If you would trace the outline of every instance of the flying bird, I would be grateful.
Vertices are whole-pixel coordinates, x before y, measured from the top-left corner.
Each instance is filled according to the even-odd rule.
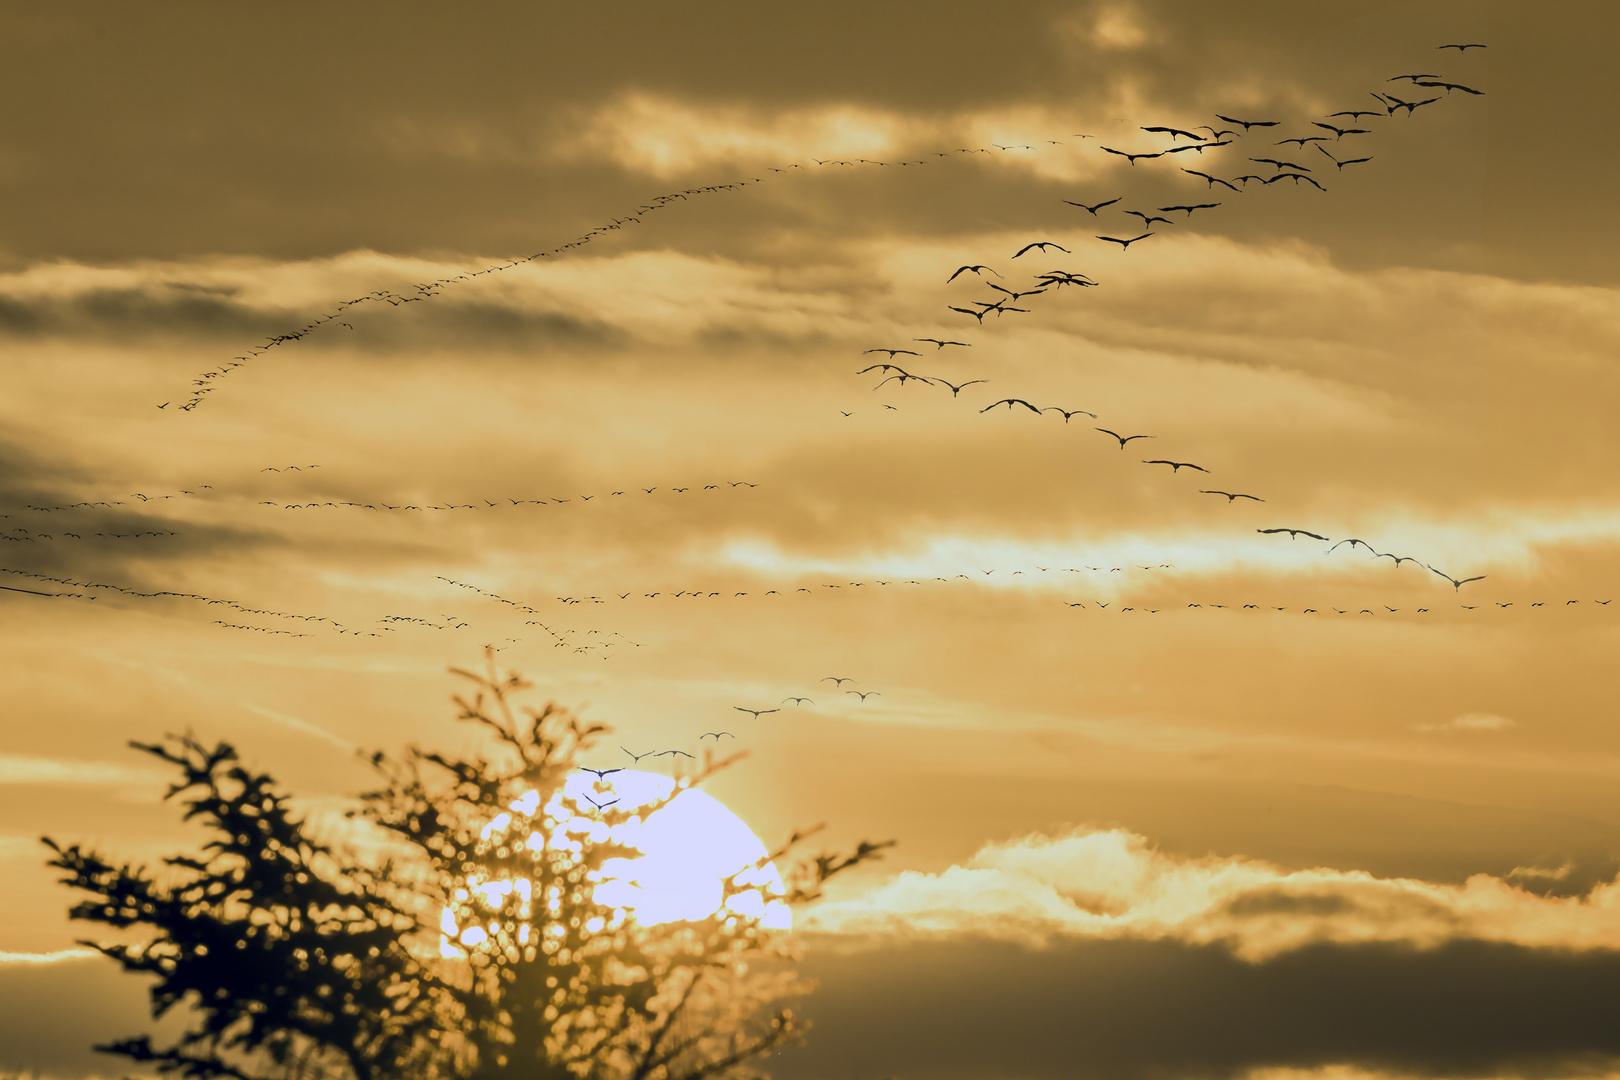
[[[1238,498],[1244,498],[1259,502],[1264,502],[1264,499],[1244,493],[1233,493],[1220,490],[1211,490],[1201,489],[1199,493],[1215,494],[1227,497],[1229,501],[1229,505],[1234,502]]]
[[[1364,541],[1356,538],[1347,538],[1334,543],[1330,548],[1328,554],[1344,544],[1350,544],[1353,550],[1356,545],[1364,547],[1376,557],[1378,554],[1372,546]]]
[[[588,772],[596,775],[600,780],[609,774],[624,770],[620,768],[601,769],[585,768],[582,767],[580,771]]]
[[[863,351],[863,355],[874,353],[887,353],[892,359],[897,355],[903,354],[908,355],[919,356],[920,354],[911,350],[884,348],[874,348]]]
[[[1459,84],[1442,81],[1417,81],[1414,85],[1425,87],[1437,87],[1444,88],[1447,94],[1453,89],[1457,89],[1474,96],[1484,96],[1484,92]]]
[[[1151,133],[1168,133],[1174,137],[1185,137],[1192,140],[1203,141],[1204,137],[1195,134],[1189,131],[1165,126],[1142,126],[1141,130]]]
[[[1092,205],[1085,204],[1068,200],[1060,200],[1070,205],[1086,210],[1094,216],[1096,215],[1098,210],[1121,201],[1123,197],[1116,197],[1116,198]]]
[[[1440,101],[1438,97],[1413,102],[1405,101],[1393,95],[1383,95],[1390,103],[1388,111],[1391,116],[1398,108],[1406,108],[1409,118],[1416,108]]]
[[[1488,45],[1477,43],[1469,43],[1467,44],[1447,44],[1436,47],[1437,50],[1452,49],[1457,49],[1460,53],[1464,53],[1471,48],[1484,48]]]
[[[972,272],[978,276],[982,276],[982,272],[987,270],[998,277],[1002,277],[999,273],[986,265],[964,265],[959,268],[947,279],[947,283],[954,281],[957,276],[964,272]]]
[[[1219,183],[1235,192],[1240,192],[1240,190],[1228,181],[1197,170],[1182,169],[1183,172],[1192,175],[1197,176],[1206,180],[1208,187],[1212,188],[1215,183]]]
[[[982,379],[971,380],[962,384],[953,384],[941,378],[934,377],[934,381],[950,389],[954,398],[965,386],[989,382],[988,380]]]
[[[1123,212],[1132,216],[1138,216],[1142,222],[1141,227],[1149,229],[1154,222],[1163,222],[1169,224],[1175,223],[1170,219],[1139,211],[1129,210]]]
[[[952,345],[964,347],[972,347],[969,343],[965,343],[954,341],[929,338],[918,338],[913,341],[933,343],[937,345],[937,349],[942,349],[948,345]]]
[[[998,401],[980,410],[981,414],[1000,405],[1005,404],[1009,407],[1009,412],[1016,405],[1021,405],[1038,415],[1042,411],[1030,403],[1022,399],[1007,398]]]
[[[1155,208],[1163,212],[1168,212],[1180,210],[1187,213],[1189,219],[1193,212],[1199,209],[1210,208],[1215,208],[1222,204],[1216,203],[1214,204],[1185,204]]]
[[[1070,410],[1066,410],[1060,407],[1045,407],[1040,411],[1056,411],[1062,414],[1066,423],[1075,415],[1082,414],[1094,419],[1098,418],[1096,414],[1083,409]]]
[[[806,697],[790,697],[783,700],[783,704],[791,701],[797,705],[806,702],[814,704],[813,700]]]
[[[1132,154],[1102,146],[1101,149],[1106,152],[1127,158],[1133,167],[1136,160],[1140,158],[1152,159],[1162,156],[1163,152]]]
[[[889,381],[900,380],[902,385],[907,381],[921,381],[927,384],[931,384],[932,380],[930,378],[917,376],[904,373],[891,375],[882,380],[872,389],[876,390]],[[893,408],[893,406],[887,406],[886,407]]]
[[[1274,165],[1279,171],[1284,168],[1289,168],[1305,172],[1311,171],[1306,167],[1289,162],[1271,158],[1257,158],[1251,157],[1249,160],[1261,163],[1269,163]]]
[[[1072,253],[1067,249],[1053,242],[1044,241],[1031,243],[1022,248],[1011,257],[1017,258],[1031,250],[1039,249],[1044,253],[1045,249],[1049,247],[1053,247],[1065,253]]]
[[[1411,561],[1415,563],[1422,564],[1418,560],[1413,557],[1409,557],[1399,556],[1392,553],[1377,553],[1375,557],[1388,557],[1392,559],[1397,567],[1404,561]]]
[[[844,693],[859,696],[864,703],[867,697],[876,695],[881,696],[881,692],[875,691],[866,691],[866,692],[851,690]]]
[[[1297,535],[1304,535],[1327,542],[1330,538],[1303,529],[1289,528],[1270,528],[1268,529],[1256,529],[1257,533],[1266,534],[1289,533],[1291,539],[1297,539]]]
[[[965,308],[954,306],[948,306],[950,310],[969,315],[976,318],[982,325],[982,321],[987,311],[977,311]]]
[[[1334,162],[1338,169],[1342,171],[1342,168],[1349,164],[1369,162],[1373,159],[1371,156],[1355,159],[1351,159],[1341,160],[1336,158],[1322,147],[1318,146],[1317,149]]]
[[[1044,287],[1028,291],[1016,291],[1002,287],[993,283],[986,283],[991,288],[1004,293],[1008,296],[1010,301],[1014,302],[1026,295],[1042,295],[1045,291]]]
[[[1482,580],[1488,575],[1481,575],[1460,580],[1453,578],[1449,575],[1430,566],[1428,567],[1433,572],[1442,577],[1454,585],[1454,592],[1459,591],[1461,585],[1475,581]]]
[[[714,736],[718,742],[720,736],[724,735],[729,736],[735,739],[737,737],[728,731],[721,731],[719,732],[706,732],[700,735],[700,740],[705,737]]]
[[[1313,122],[1313,126],[1333,131],[1337,137],[1341,139],[1345,134],[1359,134],[1370,133],[1369,129],[1345,128],[1341,128],[1334,125],[1317,122]],[[1375,113],[1367,112],[1369,113],[1358,113],[1350,115],[1379,115]]]
[[[1152,460],[1145,460],[1141,463],[1154,464],[1164,464],[1169,465],[1173,468],[1173,473],[1179,473],[1179,468],[1184,467],[1188,467],[1208,474],[1209,470],[1191,463],[1179,462],[1163,459],[1154,459]]]
[[[841,683],[845,681],[858,681],[851,677],[824,677],[819,681],[831,681],[835,682],[835,686],[841,687]]]
[[[1275,121],[1247,121],[1234,118],[1221,114],[1216,114],[1217,118],[1229,123],[1233,123],[1241,125],[1244,129],[1246,134],[1251,127],[1263,127],[1276,126],[1281,122]]]
[[[1146,438],[1155,438],[1157,436],[1141,434],[1129,436],[1122,436],[1112,430],[1099,428],[1094,429],[1098,431],[1110,435],[1119,441],[1120,450],[1123,450],[1128,442],[1135,439]]]
[[[1283,172],[1262,181],[1267,185],[1283,179],[1290,179],[1295,181],[1297,187],[1298,182],[1302,180],[1310,183],[1321,191],[1326,191],[1325,187],[1311,177],[1298,173]]]
[[[1155,234],[1150,232],[1128,240],[1105,236],[1097,236],[1098,239],[1119,244],[1121,245],[1122,250],[1127,249],[1131,244]]]

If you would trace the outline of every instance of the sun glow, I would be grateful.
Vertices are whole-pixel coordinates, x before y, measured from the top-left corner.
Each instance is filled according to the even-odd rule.
[[[689,786],[643,820],[635,817],[610,826],[592,805],[631,811],[668,797],[676,787],[671,777],[623,769],[599,783],[594,775],[577,771],[543,808],[537,790],[526,793],[483,827],[480,836],[486,842],[514,842],[537,852],[547,847],[581,852],[586,838],[595,843],[610,841],[639,850],[638,857],[607,859],[594,886],[593,900],[613,910],[611,920],[593,917],[584,926],[591,934],[630,922],[648,925],[705,918],[718,914],[756,921],[761,928],[791,930],[791,912],[784,900],[786,888],[774,863],[762,862],[768,850],[741,820],[710,795]],[[441,956],[459,959],[490,940],[479,913],[500,910],[515,895],[519,919],[527,919],[538,899],[535,884],[526,878],[498,879],[491,877],[458,890],[441,917]],[[541,813],[554,824],[549,838],[539,830],[521,838],[508,835]],[[528,946],[531,927],[517,926],[517,944]],[[561,897],[543,898],[554,912],[561,909]]]

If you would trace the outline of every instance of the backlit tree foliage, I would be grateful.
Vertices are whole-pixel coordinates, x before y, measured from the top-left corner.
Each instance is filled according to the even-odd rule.
[[[607,730],[554,706],[516,710],[511,697],[529,685],[515,675],[498,678],[491,659],[487,673],[455,672],[477,685],[473,695],[455,698],[462,718],[490,735],[491,754],[462,758],[410,748],[403,757],[370,756],[383,781],[351,815],[380,838],[367,856],[317,840],[269,776],[244,767],[233,747],[174,735],[161,744],[131,744],[181,771],[168,791],[210,834],[199,854],[169,857],[160,871],[111,863],[92,851],[46,839],[67,884],[89,895],[72,909],[72,917],[150,935],[134,943],[85,941],[132,972],[156,977],[150,994],[155,1018],[185,1005],[187,1030],[169,1046],[142,1034],[97,1048],[185,1077],[492,1080],[509,1077],[608,1080],[678,1080],[743,1075],[748,1064],[797,1035],[799,1027],[780,999],[804,991],[782,934],[761,925],[767,903],[809,901],[831,875],[879,855],[885,844],[862,843],[851,855],[823,855],[792,868],[785,883],[769,870],[805,833],[724,882],[721,908],[707,918],[645,925],[596,894],[607,860],[637,856],[625,835],[683,791],[737,760],[708,757],[664,799],[633,808],[598,808],[563,791],[579,755]]]

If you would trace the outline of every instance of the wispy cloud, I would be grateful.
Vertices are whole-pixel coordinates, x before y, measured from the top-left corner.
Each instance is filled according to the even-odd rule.
[[[66,786],[118,786],[150,784],[154,781],[154,773],[107,762],[81,761],[13,755],[0,755],[0,784]]]
[[[0,966],[14,965],[19,966],[36,966],[53,964],[99,956],[94,950],[82,948],[71,948],[41,953],[17,952],[0,952]]]
[[[1515,721],[1506,717],[1488,713],[1474,712],[1459,715],[1447,721],[1435,723],[1422,723],[1416,726],[1415,730],[1426,732],[1486,732],[1501,731],[1518,726]]]

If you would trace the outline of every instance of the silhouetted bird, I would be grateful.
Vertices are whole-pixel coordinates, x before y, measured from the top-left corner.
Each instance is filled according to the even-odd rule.
[[[985,265],[971,265],[959,267],[947,280],[947,283],[954,281],[957,276],[964,272],[972,272],[979,276],[982,276],[982,272],[987,270],[999,277],[1001,277],[998,272]]]
[[[1029,243],[1022,248],[1011,257],[1015,258],[1019,257],[1031,250],[1039,250],[1044,252],[1049,246],[1065,253],[1071,253],[1069,250],[1054,242],[1045,241]]]
[[[1234,118],[1221,114],[1216,114],[1217,118],[1229,123],[1241,124],[1246,134],[1251,127],[1261,127],[1276,126],[1281,122],[1275,121],[1247,121]]]
[[[1111,154],[1126,157],[1133,167],[1137,159],[1150,159],[1162,156],[1162,152],[1133,154],[1117,150],[1104,146],[1099,148]]]
[[[1459,591],[1461,585],[1475,581],[1482,580],[1488,575],[1481,575],[1464,579],[1456,579],[1445,573],[1430,566],[1428,567],[1433,572],[1442,577],[1454,585],[1454,592]]]
[[[1108,429],[1094,428],[1098,431],[1110,435],[1119,441],[1120,449],[1124,449],[1126,444],[1134,439],[1147,438],[1155,438],[1157,436],[1141,434],[1126,437]]]
[[[1023,399],[1017,399],[1007,398],[996,402],[980,410],[981,414],[1000,405],[1004,404],[1008,406],[1010,412],[1015,405],[1021,405],[1038,415],[1042,411]]]

